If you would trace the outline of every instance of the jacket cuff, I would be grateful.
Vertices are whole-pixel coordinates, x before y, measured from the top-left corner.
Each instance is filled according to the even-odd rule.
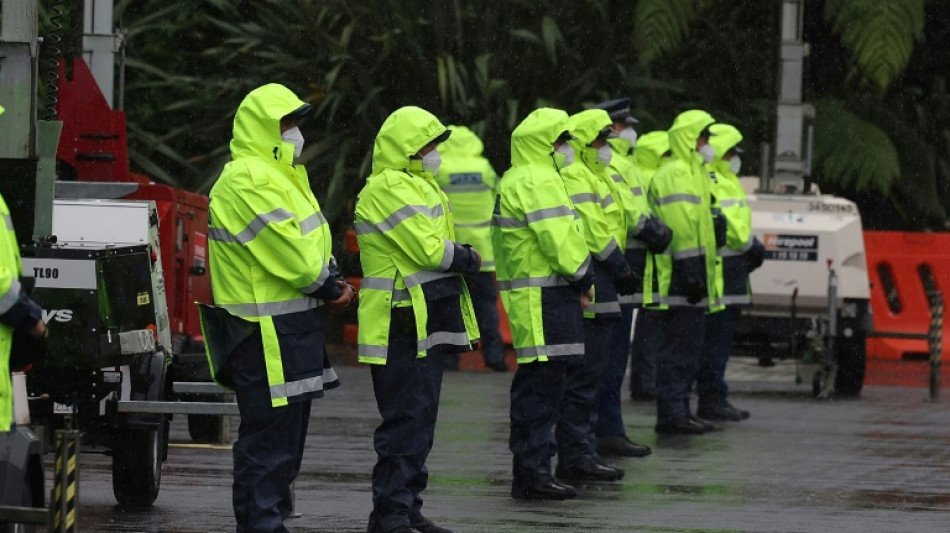
[[[446,269],[449,272],[456,272],[464,274],[476,274],[480,271],[481,262],[480,257],[476,251],[469,245],[465,245],[450,241],[446,241],[446,252],[448,255],[449,245],[452,244],[451,261]]]
[[[0,321],[9,326],[17,330],[28,330],[35,326],[42,318],[42,308],[34,301],[26,295],[21,293],[14,302],[4,313],[0,314]]]
[[[336,299],[342,295],[342,289],[338,286],[337,281],[339,278],[335,276],[330,276],[324,284],[314,291],[308,294],[315,298],[328,301]]]

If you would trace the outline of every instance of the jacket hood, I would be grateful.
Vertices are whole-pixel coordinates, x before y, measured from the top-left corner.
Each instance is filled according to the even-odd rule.
[[[373,154],[372,176],[388,169],[400,170],[410,168],[410,157],[446,132],[446,127],[433,115],[427,111],[418,107],[408,106],[395,110],[384,122],[375,138]]]
[[[577,139],[577,143],[584,146],[588,145],[596,139],[601,131],[606,127],[611,126],[613,122],[608,113],[601,109],[589,109],[570,116],[569,121],[569,128],[571,132]]]
[[[638,166],[649,169],[657,169],[660,164],[660,160],[666,152],[670,150],[668,132],[661,130],[647,133],[637,139],[637,143],[634,152],[634,157]]]
[[[443,154],[449,154],[463,156],[477,156],[482,155],[484,147],[482,140],[472,131],[468,128],[464,126],[451,125],[446,128],[452,132],[450,137],[444,142],[438,145],[437,149]]]
[[[267,84],[251,91],[241,103],[235,115],[233,130],[233,137],[230,143],[230,148],[233,160],[243,157],[257,157],[292,163],[293,157],[293,144],[281,140],[280,119],[306,105],[292,91],[280,84]]]
[[[561,110],[550,108],[539,108],[528,115],[514,130],[511,137],[511,162],[512,166],[549,162],[553,169],[554,163],[550,155],[553,151],[553,145],[562,133],[569,130],[569,119],[567,113]]]
[[[730,150],[738,145],[743,139],[742,135],[736,127],[726,124],[713,124],[710,128],[711,137],[709,141],[715,150],[716,155],[714,161],[721,160],[724,155]]]
[[[668,131],[670,148],[672,150],[674,159],[690,162],[696,157],[696,142],[703,130],[716,121],[707,112],[700,110],[689,110],[678,115],[672,126]]]

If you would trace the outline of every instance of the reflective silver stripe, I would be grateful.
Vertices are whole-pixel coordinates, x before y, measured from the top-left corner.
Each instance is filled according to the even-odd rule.
[[[747,295],[727,295],[720,298],[719,303],[726,305],[749,304],[752,300],[750,295],[746,294]]]
[[[306,379],[270,386],[270,393],[271,399],[279,399],[292,397],[307,393],[323,390],[323,380],[322,376],[316,376]]]
[[[677,306],[703,307],[708,305],[708,297],[705,297],[695,303],[689,303],[686,296],[668,296],[666,297],[662,297],[655,299],[658,303],[666,305]]]
[[[637,294],[623,295],[618,295],[618,302],[623,305],[634,304],[639,304],[643,303],[643,293],[635,293]]]
[[[533,287],[537,288],[548,287],[568,286],[570,284],[563,277],[556,275],[550,276],[522,278],[506,281],[498,280],[497,285],[500,290],[512,290]]]
[[[466,332],[455,332],[439,331],[431,334],[425,339],[418,341],[417,350],[421,351],[430,349],[437,345],[447,344],[449,345],[470,347],[469,339]]]
[[[695,248],[687,249],[674,252],[671,255],[674,260],[685,259],[695,257],[699,257],[705,255],[705,247],[697,247]]]
[[[479,192],[492,189],[484,183],[480,183],[478,184],[450,185],[446,185],[440,186],[444,192],[454,192],[452,193],[461,192]]]
[[[325,264],[317,278],[313,283],[304,288],[300,289],[302,293],[308,294],[318,289],[324,285],[330,276],[330,272],[328,267]]]
[[[328,368],[323,368],[323,380],[324,384],[334,382],[339,380],[338,376],[334,369],[332,367]]]
[[[491,221],[484,221],[486,222],[472,223],[460,223],[456,222],[455,225],[456,228],[472,228],[489,227],[492,225]]]
[[[0,295],[0,315],[4,314],[7,312],[18,302],[21,289],[21,283],[16,279],[12,279],[9,289],[2,295]]]
[[[587,272],[590,266],[591,262],[591,256],[588,255],[584,262],[573,275],[567,276],[569,280],[574,281],[580,280]]]
[[[549,356],[580,355],[584,354],[584,343],[576,343],[574,344],[547,345],[519,348],[516,349],[516,354],[518,358],[527,357],[536,357],[542,355]]]
[[[744,207],[748,203],[744,200],[740,199],[727,199],[721,201],[719,205],[723,208],[730,207],[736,205],[740,207]]]
[[[410,301],[411,299],[411,295],[407,289],[394,289],[392,293],[393,294],[392,299],[393,302],[397,302]]]
[[[358,346],[358,356],[386,359],[388,350],[387,346],[360,344]]]
[[[641,214],[639,218],[635,227],[629,230],[628,234],[633,235],[638,235],[642,230],[645,224],[648,219],[646,216]]]
[[[10,214],[4,214],[4,219],[7,230],[12,231],[14,230],[14,227],[12,217]]]
[[[631,187],[630,189],[631,193],[635,196],[642,196],[643,192],[642,188],[638,186],[639,187]]]
[[[612,180],[617,183],[625,183],[623,178],[620,174],[616,174],[616,173],[611,175]]]
[[[567,206],[555,206],[557,207],[546,208],[526,213],[525,214],[525,219],[527,223],[534,223],[545,219],[566,216],[574,216],[575,214],[571,208]]]
[[[305,235],[317,229],[322,225],[327,223],[327,221],[321,212],[317,212],[300,222],[301,233]]]
[[[245,228],[236,235],[232,234],[225,228],[209,228],[209,238],[213,240],[225,242],[235,242],[244,245],[254,239],[269,223],[278,222],[295,218],[293,214],[282,208],[278,208],[268,213],[260,214],[250,221]]]
[[[516,218],[507,217],[493,216],[491,224],[494,226],[505,228],[519,228],[526,227],[527,223]]]
[[[601,200],[600,204],[603,209],[615,203],[615,200],[612,195]]]
[[[453,273],[422,271],[408,276],[404,277],[404,281],[407,287],[407,288],[432,281],[445,278],[455,277],[459,274]]]
[[[481,268],[492,267],[496,266],[494,261],[482,261],[481,266]]]
[[[664,205],[679,202],[691,203],[700,205],[702,202],[701,196],[686,194],[674,194],[658,198],[655,201],[657,205]]]
[[[222,308],[235,315],[240,316],[250,316],[254,317],[283,315],[317,308],[324,304],[322,301],[315,298],[307,297],[303,297],[297,299],[279,302],[259,303],[227,304],[217,304]]]
[[[454,258],[455,250],[455,244],[452,240],[444,239],[444,253],[441,261],[436,270],[440,272],[445,272],[450,268]]]
[[[724,247],[717,250],[717,254],[721,257],[738,257],[744,255],[746,251],[738,250],[734,250]]]
[[[613,302],[591,303],[585,311],[590,312],[597,314],[612,313],[619,313],[621,309],[619,301],[611,301]]]
[[[394,287],[394,280],[392,279],[380,277],[364,277],[360,282],[360,289],[370,289],[392,291]]]
[[[632,238],[628,238],[625,248],[628,250],[645,249],[646,245],[640,241],[635,238],[631,237]]]
[[[605,261],[613,252],[615,250],[619,248],[617,241],[612,237],[610,241],[606,247],[601,251],[594,254],[598,260]]]
[[[431,208],[426,205],[407,205],[400,208],[384,220],[378,223],[374,224],[365,221],[354,224],[357,235],[378,232],[383,232],[391,230],[397,225],[403,221],[417,214],[421,214],[433,219],[441,216],[445,213],[441,204]]]
[[[586,203],[599,203],[603,201],[600,196],[595,193],[578,193],[570,196],[571,201],[575,204]]]

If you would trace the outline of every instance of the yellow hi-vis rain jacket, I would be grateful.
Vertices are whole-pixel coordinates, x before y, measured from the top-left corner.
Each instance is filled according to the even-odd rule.
[[[611,125],[612,121],[607,112],[601,109],[590,109],[572,115],[569,119],[569,129],[576,139],[569,141],[577,157],[574,163],[560,170],[565,187],[577,212],[581,218],[583,234],[589,250],[595,260],[594,297],[590,306],[585,312],[585,317],[620,317],[620,305],[614,280],[630,275],[631,270],[624,257],[624,248],[627,237],[627,223],[625,207],[616,191],[616,184],[608,174],[606,166],[597,160],[597,149],[589,146],[603,129]]]
[[[434,179],[432,173],[423,169],[421,160],[410,157],[445,133],[446,129],[435,116],[418,107],[403,107],[392,113],[380,128],[374,144],[372,173],[358,196],[355,223],[364,277],[361,282],[359,309],[358,358],[361,363],[386,364],[391,323],[391,308],[412,306],[416,328],[418,357],[425,357],[430,349],[440,345],[455,351],[469,351],[479,335],[467,287],[460,274],[478,272],[477,254],[456,241],[449,201]]]
[[[722,294],[721,303],[727,305],[742,305],[751,303],[751,292],[749,284],[748,267],[745,255],[753,247],[753,238],[751,224],[751,211],[746,194],[738,178],[730,169],[730,162],[722,158],[726,153],[741,142],[743,137],[734,126],[723,124],[715,124],[710,127],[711,138],[709,142],[714,147],[716,155],[712,163],[706,166],[717,176],[712,189],[727,224],[726,244],[717,250],[722,262]]]
[[[679,114],[668,133],[673,158],[655,173],[650,183],[648,194],[651,209],[672,229],[673,238],[665,253],[648,253],[648,260],[653,262],[654,278],[645,280],[644,305],[658,310],[672,306],[710,307],[717,304],[721,295],[717,275],[719,271],[712,215],[711,181],[696,150],[696,142],[703,129],[713,123],[714,119],[704,111],[692,110]]]
[[[322,304],[320,290],[329,300],[339,296],[339,289],[330,273],[331,239],[328,226],[310,186],[304,166],[293,166],[294,145],[281,140],[280,119],[305,105],[288,88],[277,84],[268,84],[250,92],[242,102],[235,116],[231,148],[232,160],[225,167],[210,193],[209,216],[209,263],[215,307],[201,306],[202,324],[210,366],[217,381],[228,384],[220,374],[232,350],[259,327],[264,347],[264,357],[272,408],[322,395],[323,388],[337,381],[331,368],[324,374],[322,319],[314,310]]]
[[[495,272],[494,257],[491,246],[490,226],[495,196],[495,188],[498,177],[488,160],[482,155],[483,144],[476,134],[466,127],[450,125],[451,136],[437,147],[442,161],[439,171],[435,176],[436,181],[449,199],[453,214],[456,241],[471,245],[481,257],[481,272]]]
[[[581,224],[558,172],[553,154],[553,144],[568,128],[568,115],[562,110],[543,108],[531,112],[513,131],[511,139],[511,167],[500,181],[492,228],[492,240],[495,253],[498,283],[503,304],[509,318],[513,341],[519,364],[584,354],[583,315],[578,296],[591,286],[590,254],[581,232]]]

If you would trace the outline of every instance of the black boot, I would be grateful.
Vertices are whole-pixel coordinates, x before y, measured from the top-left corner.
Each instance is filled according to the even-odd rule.
[[[622,479],[624,475],[624,471],[617,467],[600,463],[595,458],[590,458],[576,465],[569,467],[563,467],[559,464],[555,474],[558,478],[573,481],[616,481]]]
[[[531,500],[561,500],[574,498],[578,495],[576,491],[572,486],[561,483],[552,477],[546,476],[530,482],[522,482],[515,480],[512,485],[511,496],[516,499]]]

